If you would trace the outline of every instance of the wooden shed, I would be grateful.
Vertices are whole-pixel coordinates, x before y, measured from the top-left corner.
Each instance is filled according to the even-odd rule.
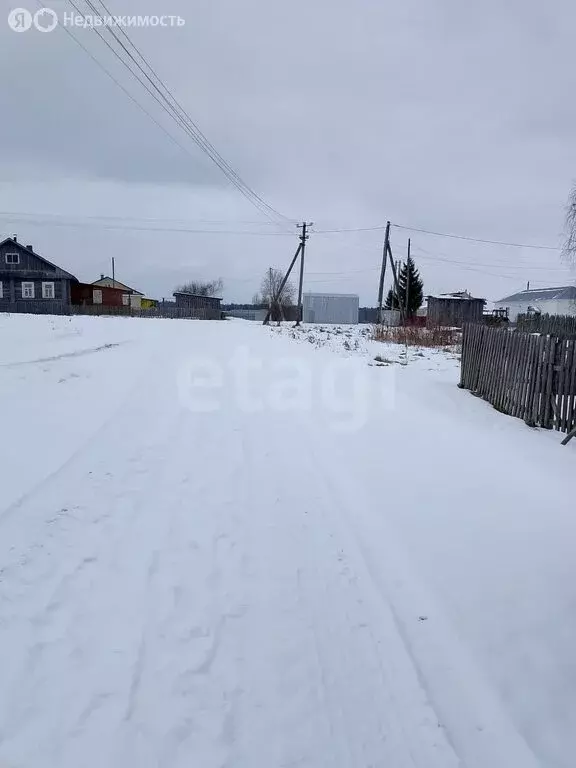
[[[484,307],[486,303],[486,299],[473,297],[466,291],[427,297],[427,327],[461,327],[467,323],[482,322]]]
[[[177,291],[173,294],[175,299],[176,307],[181,310],[185,310],[187,316],[203,319],[222,319],[221,303],[222,299],[216,297],[204,296],[184,291]]]

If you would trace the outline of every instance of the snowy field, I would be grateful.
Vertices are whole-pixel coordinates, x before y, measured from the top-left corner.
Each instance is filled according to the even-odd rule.
[[[458,352],[410,349],[371,341],[368,327],[265,328],[255,323],[0,315],[0,395],[2,406],[0,513],[0,762],[2,768],[407,768],[573,768],[576,751],[576,596],[573,494],[576,442],[561,448],[559,435],[530,429],[458,388]]]

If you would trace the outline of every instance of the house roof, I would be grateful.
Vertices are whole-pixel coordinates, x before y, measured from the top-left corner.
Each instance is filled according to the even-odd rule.
[[[29,248],[11,237],[8,237],[0,242],[0,247],[6,244],[10,244],[11,247],[15,247],[24,252],[33,254],[34,256],[58,271],[60,277],[66,277],[77,282],[77,278],[73,275],[55,264],[51,262],[44,257],[34,251],[33,248]]]
[[[534,302],[550,300],[576,300],[576,286],[563,286],[565,287],[545,288],[520,291],[497,301],[496,303],[513,302],[521,303],[530,302]]]
[[[222,301],[222,298],[212,296],[208,296],[203,294],[199,294],[186,291],[174,291],[173,296],[181,295],[182,296],[188,296],[196,298],[211,299],[219,301]]]
[[[114,278],[114,279],[109,276],[104,276],[99,279],[95,281],[93,281],[92,285],[101,286],[107,281],[113,281],[115,285],[111,286],[106,287],[112,287],[131,292],[131,293],[142,296],[144,295],[143,293],[131,288],[124,284]]]
[[[481,301],[486,303],[486,299],[475,297],[450,294],[438,294],[436,295],[430,295],[426,296],[426,299],[440,300],[447,301]]]

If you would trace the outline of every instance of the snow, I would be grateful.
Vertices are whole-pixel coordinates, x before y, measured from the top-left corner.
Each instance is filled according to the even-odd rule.
[[[0,395],[2,403],[0,529],[0,766],[57,768],[149,767],[329,768],[509,768],[573,766],[576,726],[576,588],[573,573],[574,517],[570,502],[575,446],[560,447],[559,435],[529,429],[458,388],[458,350],[411,349],[371,341],[369,327],[266,328],[246,321],[211,322],[117,318],[0,316]]]

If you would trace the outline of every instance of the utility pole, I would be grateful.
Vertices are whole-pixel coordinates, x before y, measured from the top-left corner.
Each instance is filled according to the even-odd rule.
[[[383,320],[383,293],[386,268],[389,246],[390,224],[389,220],[386,225],[385,235],[382,258],[382,262],[379,286],[378,299],[378,315],[377,320],[378,324],[382,324]]]
[[[303,319],[303,308],[302,301],[303,285],[305,256],[305,248],[306,240],[310,237],[307,233],[307,227],[312,226],[312,222],[307,222],[305,221],[301,224],[297,225],[299,229],[301,229],[300,239],[301,243],[300,256],[300,271],[298,297],[298,313],[296,322],[296,326],[300,326]]]
[[[405,326],[408,322],[409,310],[409,288],[410,276],[411,254],[411,238],[408,239],[407,260],[406,290],[405,303]]]
[[[275,298],[279,302],[281,301],[281,297],[285,286],[287,282],[295,263],[299,256],[302,248],[302,241],[299,245],[287,271],[282,281]],[[271,307],[270,307],[263,322],[264,326],[269,323],[271,312]],[[270,268],[270,275],[272,275],[272,268]]]
[[[390,244],[388,242],[388,253],[392,270],[394,289],[398,298],[400,294],[399,291],[399,287],[397,273]],[[398,302],[400,310],[402,324],[404,320],[404,306],[399,302]]]
[[[113,256],[111,260],[112,266],[112,276],[113,286],[115,289],[115,259]]]

